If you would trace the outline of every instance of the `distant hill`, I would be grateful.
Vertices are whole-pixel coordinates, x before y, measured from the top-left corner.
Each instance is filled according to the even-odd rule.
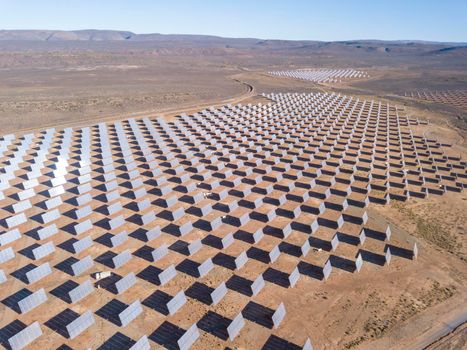
[[[102,30],[85,30],[69,31],[47,30],[0,30],[0,40],[5,41],[23,40],[26,41],[95,41],[118,40],[127,40],[134,36],[134,33],[124,31]]]
[[[330,42],[306,40],[278,40],[251,38],[229,38],[207,35],[165,34],[154,33],[148,34],[136,34],[129,31],[95,30],[60,31],[56,30],[0,30],[0,52],[12,51],[89,50],[105,51],[146,50],[154,50],[159,54],[174,54],[178,55],[197,54],[207,55],[211,54],[222,55],[242,54],[246,55],[261,53],[268,55],[287,56],[293,55],[315,60],[345,59],[345,62],[355,62],[359,64],[376,64],[394,63],[395,58],[401,62],[410,62],[414,64],[424,64],[449,60],[450,65],[456,64],[464,66],[467,61],[467,43],[449,43],[408,40],[385,41],[381,40],[355,40]]]
[[[0,30],[0,41],[16,41],[20,40],[27,41],[144,41],[183,42],[204,43],[213,44],[215,43],[224,45],[233,44],[246,46],[250,45],[279,48],[284,47],[296,47],[314,45],[321,45],[327,42],[306,40],[269,40],[253,38],[226,38],[217,36],[205,35],[175,34],[161,34],[157,33],[143,34],[138,34],[128,31],[104,30],[96,30],[90,29],[88,30],[62,31],[60,30]],[[336,41],[331,43],[335,44],[348,45],[352,46],[359,45],[370,45],[379,47],[386,44],[395,45],[435,45],[458,46],[467,46],[467,43],[450,43],[434,42],[415,40],[400,40],[394,41],[372,40],[353,40],[351,41]]]

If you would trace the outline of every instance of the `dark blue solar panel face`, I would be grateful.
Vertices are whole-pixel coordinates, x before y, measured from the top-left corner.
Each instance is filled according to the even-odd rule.
[[[78,318],[80,315],[72,310],[67,308],[44,323],[48,327],[62,336],[69,339],[69,334],[66,326]]]
[[[121,326],[121,322],[119,316],[119,314],[125,310],[125,309],[129,306],[124,303],[116,299],[113,299],[98,310],[95,313],[99,316],[117,325],[117,326]]]
[[[136,342],[132,339],[125,335],[119,332],[118,332],[104,342],[98,349],[99,350],[105,350],[124,349],[128,349],[132,347]]]
[[[50,295],[51,294],[63,300],[68,303],[72,303],[72,301],[69,296],[69,292],[78,287],[79,285],[78,283],[72,280],[67,280],[67,281],[50,291]]]
[[[31,263],[29,263],[23,267],[11,273],[12,276],[18,279],[27,284],[29,283],[26,274],[36,268],[37,266]]]
[[[31,295],[32,293],[31,291],[25,288],[22,289],[10,295],[6,298],[1,301],[4,305],[10,308],[19,314],[21,311],[19,307],[18,302],[27,297]]]
[[[185,334],[185,330],[167,321],[164,321],[149,337],[149,339],[162,346],[169,349],[174,349],[178,348],[177,341]]]

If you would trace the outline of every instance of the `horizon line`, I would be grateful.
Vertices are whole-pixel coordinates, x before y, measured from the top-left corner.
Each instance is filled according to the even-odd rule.
[[[363,38],[355,39],[323,40],[317,39],[294,39],[272,38],[248,37],[239,37],[225,36],[213,34],[182,33],[172,33],[152,32],[138,33],[130,30],[112,29],[94,29],[92,28],[82,29],[11,29],[1,28],[0,31],[47,31],[68,32],[91,31],[97,31],[105,32],[103,31],[116,32],[126,32],[135,35],[166,35],[203,36],[230,39],[248,39],[272,41],[287,41],[298,42],[302,41],[317,42],[338,42],[361,41],[370,41],[393,42],[402,42],[433,43],[441,43],[463,44],[467,44],[467,40],[463,41],[443,41],[423,39],[379,39],[373,38],[361,39]],[[119,41],[111,39],[107,41]],[[67,40],[70,41],[77,41],[75,40]]]

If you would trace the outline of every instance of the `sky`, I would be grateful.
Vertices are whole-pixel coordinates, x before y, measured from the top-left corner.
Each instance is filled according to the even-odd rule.
[[[137,33],[190,34],[201,34],[231,37],[250,37],[266,39],[311,40],[330,41],[360,39],[401,40],[417,40],[463,42],[467,42],[467,0],[265,0],[74,0],[0,0],[0,29],[55,29],[59,30],[102,29],[127,30]]]

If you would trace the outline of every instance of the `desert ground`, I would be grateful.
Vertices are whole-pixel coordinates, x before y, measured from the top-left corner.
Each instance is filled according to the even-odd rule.
[[[206,41],[199,40],[193,45],[188,37],[177,41],[149,42],[80,41],[0,40],[0,135],[37,133],[43,129],[91,126],[104,122],[160,117],[172,122],[182,113],[189,115],[211,106],[275,103],[261,94],[280,93],[333,93],[396,105],[401,115],[429,122],[410,127],[414,135],[432,138],[451,146],[448,152],[467,161],[467,111],[458,106],[408,97],[403,93],[418,90],[467,90],[467,55],[464,47],[446,50],[451,45],[388,43],[364,43],[295,44],[263,42],[257,47],[250,43]],[[294,289],[279,287],[268,282],[256,301],[272,307],[283,301],[288,311],[285,320],[273,334],[301,347],[309,337],[315,349],[462,349],[466,347],[467,295],[467,198],[464,190],[458,193],[454,192],[381,204],[370,203],[367,210],[370,222],[391,227],[394,241],[407,246],[416,240],[419,251],[417,260],[394,257],[389,266],[366,264],[358,274],[334,268],[331,278],[324,282],[303,275]],[[126,333],[114,325],[96,316],[98,335],[86,332],[74,341],[67,341],[50,329],[29,348],[56,349],[64,342],[73,349],[98,348],[110,334],[120,331],[133,339],[152,332],[165,318],[143,314]],[[321,83],[271,76],[268,71],[281,70],[349,67],[368,72],[369,77],[334,83]],[[270,329],[248,322],[233,343],[223,341],[209,333],[202,334],[192,349],[222,348],[260,349],[272,334]],[[230,294],[213,309],[233,319],[249,297]],[[186,329],[210,308],[190,302],[176,319]],[[120,299],[129,303],[137,296],[143,300],[156,289],[148,282],[144,281]],[[83,304],[79,310],[94,309],[111,299],[112,295],[102,288]],[[27,325],[37,317],[52,318],[60,308],[58,299],[45,310],[39,309],[21,318]],[[217,266],[203,282],[213,288],[230,276]],[[18,315],[0,303],[0,330]],[[171,283],[168,288],[173,292],[187,288],[193,281],[188,277]],[[20,281],[0,289],[0,300],[19,288]],[[28,259],[19,256],[10,269],[21,265]],[[143,268],[137,260],[124,271]],[[256,273],[257,265],[252,265],[242,274]],[[106,249],[92,248],[96,257]],[[311,254],[318,260],[320,252],[313,250]],[[279,263],[290,266],[284,257]],[[52,285],[43,284],[48,293]],[[134,244],[131,248],[135,250],[141,246]],[[0,216],[8,214],[1,209]],[[156,349],[160,345],[150,342]]]

